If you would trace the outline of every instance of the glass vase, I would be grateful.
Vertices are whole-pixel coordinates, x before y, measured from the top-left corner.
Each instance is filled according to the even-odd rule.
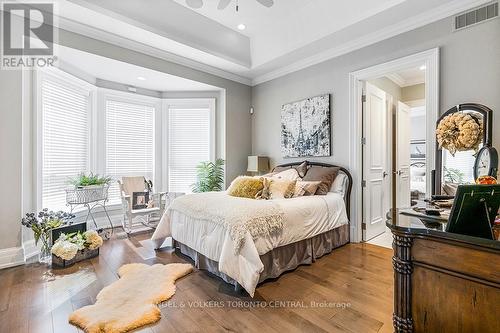
[[[46,233],[41,235],[39,240],[40,242],[40,250],[38,259],[39,263],[43,264],[50,265],[52,261],[51,246],[51,240],[50,233]]]

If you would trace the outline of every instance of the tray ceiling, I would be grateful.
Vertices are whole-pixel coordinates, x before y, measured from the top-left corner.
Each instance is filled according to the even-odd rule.
[[[120,44],[124,46],[143,50],[145,46],[152,48],[155,52],[164,54],[164,58],[201,70],[247,84],[256,84],[377,42],[487,2],[488,0],[318,0],[275,0],[275,5],[267,9],[254,0],[239,0],[239,12],[235,11],[235,0],[224,10],[217,10],[218,0],[205,0],[202,8],[194,9],[187,6],[185,0],[59,0],[59,21],[62,28]],[[247,28],[241,31],[236,27],[243,23]]]

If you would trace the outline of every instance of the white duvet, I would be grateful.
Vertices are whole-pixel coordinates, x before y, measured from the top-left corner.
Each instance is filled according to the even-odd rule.
[[[239,252],[235,255],[233,242],[228,232],[223,225],[204,220],[195,219],[182,214],[182,212],[167,210],[163,216],[152,237],[156,249],[160,248],[169,236],[209,258],[219,263],[219,270],[235,280],[253,297],[260,275],[264,267],[259,256],[264,254],[275,248],[313,237],[317,235],[348,223],[345,205],[342,195],[331,192],[324,196],[309,196],[287,199],[278,199],[272,200],[280,206],[284,213],[284,225],[282,233],[257,238],[255,241],[247,231],[244,242]]]

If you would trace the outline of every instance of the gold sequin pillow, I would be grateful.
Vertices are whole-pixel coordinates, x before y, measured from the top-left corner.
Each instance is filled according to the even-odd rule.
[[[236,197],[250,198],[254,199],[259,192],[263,190],[264,184],[262,178],[253,177],[245,176],[239,176],[233,181],[227,191],[229,195]]]

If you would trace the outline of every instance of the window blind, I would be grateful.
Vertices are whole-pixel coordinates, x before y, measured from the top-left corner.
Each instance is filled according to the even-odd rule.
[[[454,157],[448,150],[443,150],[444,152],[443,165],[448,169],[452,171],[459,171],[460,175],[458,182],[464,184],[470,184],[475,182],[473,172],[473,168],[475,161],[474,151],[457,151]],[[443,176],[445,176],[447,172],[443,172]]]
[[[51,210],[66,210],[65,189],[68,185],[68,179],[88,170],[89,150],[89,93],[76,89],[59,81],[44,77],[41,82],[40,93],[42,124],[42,140],[41,161],[42,167],[41,192],[42,208],[47,208]]]
[[[120,180],[124,176],[143,176],[147,179],[154,180],[154,117],[155,109],[153,106],[111,99],[106,101],[105,109],[106,113],[105,138],[106,136],[106,175],[111,176],[114,180],[109,190],[109,204],[116,204],[120,203],[120,193],[116,180]]]
[[[202,161],[206,161],[210,160],[210,126],[211,120],[209,108],[169,108],[168,127],[169,146],[168,153],[168,181],[169,191],[176,192],[183,192],[187,193],[191,192],[191,185],[196,182],[196,166]]]

